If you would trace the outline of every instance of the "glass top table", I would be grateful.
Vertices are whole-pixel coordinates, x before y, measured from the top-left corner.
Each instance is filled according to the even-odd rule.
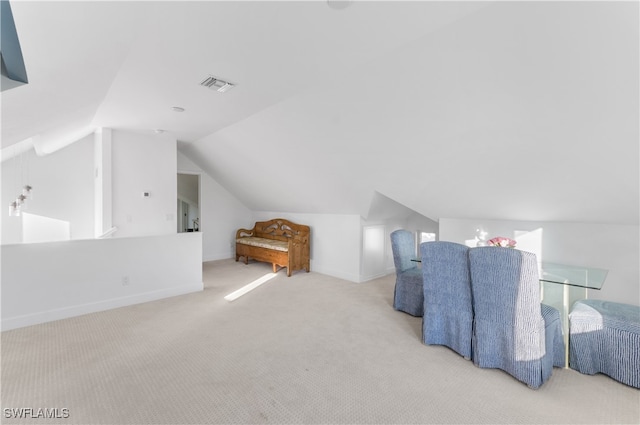
[[[541,290],[541,301],[559,310],[561,316],[565,349],[565,368],[569,368],[569,314],[574,303],[579,300],[588,298],[588,290],[600,290],[604,284],[608,271],[604,269],[560,264],[547,262],[540,262],[539,278]]]
[[[590,289],[600,290],[606,278],[608,271],[604,269],[559,264],[546,262],[541,262],[540,281]]]

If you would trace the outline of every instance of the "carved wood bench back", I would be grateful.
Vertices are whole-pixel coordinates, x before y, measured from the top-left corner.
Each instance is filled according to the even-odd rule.
[[[275,219],[263,222],[256,222],[254,228],[254,236],[286,241],[292,237],[299,238],[308,238],[310,230],[308,226],[296,224],[283,219]]]

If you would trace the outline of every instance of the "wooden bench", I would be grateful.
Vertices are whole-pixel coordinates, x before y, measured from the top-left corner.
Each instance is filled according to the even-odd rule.
[[[296,224],[284,219],[274,219],[263,222],[256,222],[253,229],[239,229],[236,233],[236,262],[243,256],[246,264],[248,264],[249,258],[264,262],[272,263],[274,274],[278,266],[287,268],[287,277],[294,271],[304,269],[308,272],[310,271],[310,230],[309,226]]]

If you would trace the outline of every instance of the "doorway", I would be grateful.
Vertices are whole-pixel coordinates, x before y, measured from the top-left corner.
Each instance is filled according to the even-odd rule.
[[[201,231],[200,191],[200,174],[177,173],[177,233],[192,232],[196,232]]]

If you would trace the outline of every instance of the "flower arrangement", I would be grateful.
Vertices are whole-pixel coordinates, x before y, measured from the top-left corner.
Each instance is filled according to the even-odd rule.
[[[502,247],[515,248],[516,242],[515,240],[509,238],[503,237],[494,237],[487,242],[489,246]]]

